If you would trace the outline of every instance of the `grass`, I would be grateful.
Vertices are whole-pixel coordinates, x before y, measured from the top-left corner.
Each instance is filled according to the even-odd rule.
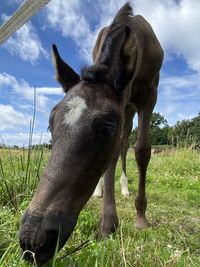
[[[149,166],[147,184],[148,204],[147,215],[151,227],[140,232],[134,228],[135,209],[134,203],[137,187],[137,170],[133,154],[129,153],[127,163],[128,167],[129,187],[131,196],[125,200],[121,195],[119,181],[121,171],[118,163],[116,174],[116,198],[117,208],[120,224],[116,232],[106,240],[100,241],[96,239],[99,223],[99,214],[102,200],[91,198],[81,213],[75,230],[63,250],[58,253],[56,258],[45,266],[66,267],[84,267],[88,266],[95,267],[120,267],[141,266],[148,267],[161,266],[170,267],[175,266],[179,267],[200,266],[200,154],[192,149],[181,149],[177,150],[166,150],[159,154],[153,155]],[[25,149],[19,150],[11,150],[1,149],[0,154],[0,227],[0,266],[10,267],[15,266],[25,267],[30,266],[22,260],[22,254],[18,244],[18,232],[20,219],[33,194],[40,175],[44,168],[49,156],[49,151],[45,150],[29,151]],[[86,240],[90,240],[88,244],[77,252],[61,259],[63,255],[67,254],[70,250]]]

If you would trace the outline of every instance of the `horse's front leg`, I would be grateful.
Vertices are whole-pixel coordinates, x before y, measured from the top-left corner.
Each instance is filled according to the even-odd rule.
[[[146,218],[145,211],[147,207],[147,202],[145,186],[146,182],[146,173],[148,165],[150,160],[151,154],[151,147],[149,139],[149,130],[151,117],[155,103],[156,103],[156,89],[150,96],[147,104],[143,109],[139,110],[138,115],[138,137],[135,148],[135,156],[137,164],[139,177],[138,192],[135,199],[135,204],[137,213],[136,217],[136,221],[135,223],[136,227],[141,229],[144,228],[148,227],[148,223]]]
[[[102,207],[100,223],[100,237],[104,238],[115,231],[118,225],[118,219],[116,210],[115,199],[115,187],[114,183],[115,173],[116,166],[119,155],[119,153],[117,153],[117,155],[111,163],[106,172],[105,171],[104,182],[103,203]]]

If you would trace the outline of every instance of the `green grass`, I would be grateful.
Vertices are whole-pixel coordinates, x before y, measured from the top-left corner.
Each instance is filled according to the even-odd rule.
[[[137,189],[137,170],[133,154],[129,153],[127,166],[131,196],[125,200],[121,195],[119,181],[121,171],[118,163],[116,174],[116,199],[118,215],[120,224],[116,232],[106,240],[97,241],[101,200],[92,198],[81,213],[76,227],[66,246],[57,255],[57,259],[45,266],[67,267],[80,266],[102,267],[139,266],[151,267],[164,266],[169,267],[174,266],[181,267],[200,266],[200,154],[190,149],[164,151],[160,154],[153,155],[148,170],[147,189],[148,203],[147,216],[150,224],[149,228],[139,232],[134,227],[135,210],[134,205],[134,199]],[[1,166],[0,177],[1,181],[0,192],[0,266],[16,266],[25,267],[30,266],[21,259],[21,251],[18,244],[18,230],[21,217],[33,194],[40,175],[48,159],[49,151],[31,151],[29,158],[27,150],[13,151],[0,150]],[[67,253],[69,249],[89,239],[89,244],[77,252],[70,255],[61,260],[59,258]]]

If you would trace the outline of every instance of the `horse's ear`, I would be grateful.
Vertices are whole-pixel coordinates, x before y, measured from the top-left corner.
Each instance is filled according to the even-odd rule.
[[[107,35],[103,44],[101,52],[94,65],[88,68],[84,68],[81,73],[81,78],[86,81],[107,83],[112,87],[116,89],[117,93],[121,94],[130,80],[131,74],[127,67],[126,56],[123,49],[127,38],[130,33],[130,29],[124,25],[112,24],[109,29]]]
[[[132,9],[128,3],[119,10],[112,23],[108,28],[106,36],[101,49],[100,53],[95,61],[94,65],[82,71],[82,79],[95,82],[98,81],[103,83],[107,83],[111,86],[116,89],[118,94],[121,94],[131,79],[132,75],[131,71],[128,67],[127,56],[125,52],[125,45],[130,37],[131,31],[128,25],[129,16],[133,14]],[[97,44],[94,46],[98,46],[99,40],[97,40]]]
[[[53,44],[52,47],[52,55],[53,63],[55,67],[56,71],[56,77],[57,81],[61,84],[65,92],[66,92],[72,87],[77,84],[80,80],[80,78],[78,74],[67,64],[63,61],[58,52],[58,50],[55,44]]]
[[[102,54],[102,63],[104,63],[105,62],[109,69],[109,74],[108,78],[113,84],[115,88],[119,94],[122,93],[126,86],[130,80],[131,74],[128,68],[127,67],[128,60],[125,54],[124,47],[127,39],[130,34],[130,28],[126,26],[122,26],[118,28],[118,25],[113,24],[111,30],[114,30],[107,34],[108,35],[105,41],[104,51]]]
[[[102,48],[102,52],[100,58],[100,64],[104,64],[108,66],[109,72],[109,79],[111,79],[115,87],[119,93],[123,92],[130,79],[132,73],[128,68],[128,60],[125,49],[125,43],[129,40],[131,35],[131,31],[128,25],[127,21],[129,20],[129,16],[133,16],[133,11],[129,3],[126,3],[118,12],[109,28]]]

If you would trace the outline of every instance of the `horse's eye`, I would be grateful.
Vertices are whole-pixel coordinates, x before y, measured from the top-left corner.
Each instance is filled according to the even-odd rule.
[[[110,117],[106,117],[98,119],[95,120],[93,125],[95,134],[95,139],[100,142],[104,142],[110,140],[115,134],[117,126],[117,120],[115,116],[108,116]]]
[[[52,129],[49,123],[47,130],[51,132],[52,134]]]
[[[49,118],[49,124],[48,128],[52,134],[53,125],[54,115],[54,113],[53,112],[52,112]]]

